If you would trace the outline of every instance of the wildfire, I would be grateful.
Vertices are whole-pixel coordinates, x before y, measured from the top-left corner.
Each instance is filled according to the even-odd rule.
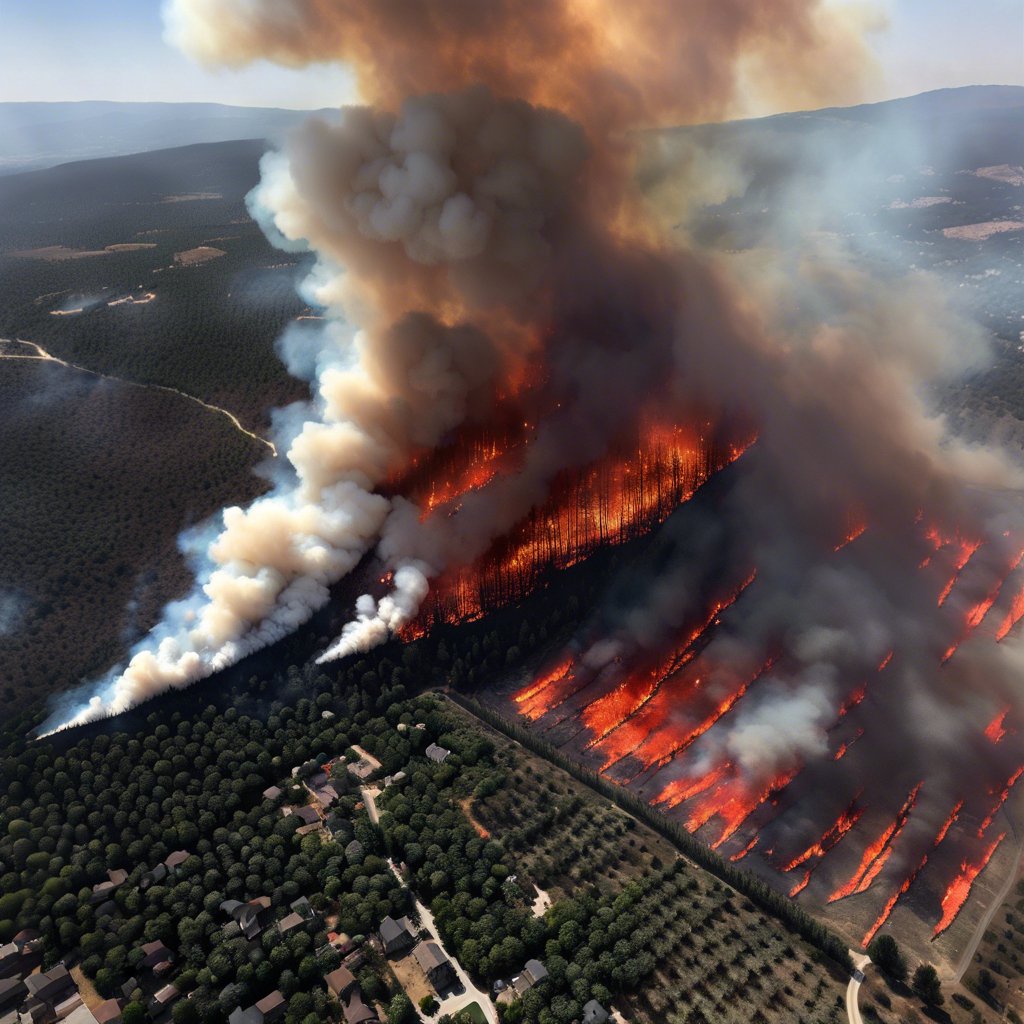
[[[791,889],[789,893],[790,898],[794,898],[807,887],[810,881],[812,873],[811,869],[807,869],[800,881],[795,884]]]
[[[712,771],[696,779],[677,779],[669,782],[651,802],[653,806],[666,805],[667,809],[673,809],[682,803],[720,783],[724,779],[729,776],[733,768],[731,762],[723,762]]]
[[[1008,706],[1000,710],[994,718],[989,722],[984,731],[984,734],[989,741],[994,744],[998,744],[1006,734],[1004,723],[1010,709]]]
[[[734,592],[713,604],[706,616],[676,647],[673,651],[650,670],[629,677],[611,692],[593,702],[583,712],[582,719],[594,737],[584,749],[590,749],[628,722],[658,694],[667,679],[695,657],[700,642],[722,613],[734,604],[756,577],[756,569]],[[619,759],[613,755],[611,763]]]
[[[743,849],[734,854],[729,858],[731,862],[736,862],[746,857],[757,845],[760,837],[755,835]]]
[[[938,606],[942,606],[954,587],[962,571],[981,545],[981,541],[957,539],[955,543],[959,549],[958,553],[954,559],[954,571],[941,592],[938,601]]]
[[[864,729],[859,726],[854,735],[848,740],[841,743],[834,755],[833,760],[838,761],[842,759],[853,745],[864,735]]]
[[[546,690],[568,678],[572,679],[571,672],[574,663],[572,657],[567,657],[547,673],[540,676],[513,696],[513,700],[520,705],[519,712],[532,721],[541,717],[548,711],[550,706],[543,698]]]
[[[1010,608],[1006,614],[996,633],[996,641],[1002,641],[1024,616],[1024,589],[1021,589],[1014,597]]]
[[[933,931],[933,940],[950,927],[965,903],[978,876],[987,865],[1006,835],[1003,831],[984,852],[979,860],[972,862],[966,860],[962,861],[960,870],[949,885],[941,901],[942,914]]]
[[[923,783],[918,783],[911,791],[895,818],[878,837],[875,841],[866,848],[857,869],[848,881],[829,896],[828,902],[832,903],[855,894],[865,892],[891,855],[892,845],[904,827],[914,806]]]
[[[813,857],[823,858],[853,827],[863,814],[863,809],[856,807],[856,797],[849,806],[829,828],[824,832],[820,838],[795,857],[782,868],[783,872],[788,873],[805,863]]]
[[[933,843],[933,847],[937,847],[945,838],[950,828],[958,818],[964,802],[961,798],[956,804],[940,829]]]
[[[848,534],[832,550],[837,553],[852,543],[865,533],[868,527],[866,523],[860,523],[852,528]]]
[[[978,837],[981,838],[1007,800],[1013,787],[1024,772],[1024,764],[1012,773],[1004,787],[999,794],[995,803],[977,830]]]
[[[623,444],[600,461],[582,469],[565,471],[553,483],[549,498],[472,564],[450,569],[435,580],[416,624],[425,629],[438,622],[454,623],[476,619],[488,609],[517,603],[537,586],[545,571],[573,566],[600,547],[620,544],[652,530],[712,476],[742,456],[756,438],[721,445],[709,440],[702,425],[688,428],[655,423],[647,425],[633,442]],[[474,438],[471,444],[449,446],[437,455],[456,466],[439,474],[442,484],[430,484],[430,462],[416,468],[417,487],[405,479],[391,482],[396,491],[413,497],[431,515],[455,515],[459,509],[452,505],[468,492],[486,488],[504,464],[522,460],[505,445]],[[525,450],[530,440],[519,423],[507,428],[515,444]]]

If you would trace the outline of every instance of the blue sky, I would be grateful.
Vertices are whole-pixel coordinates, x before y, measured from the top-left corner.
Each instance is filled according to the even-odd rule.
[[[159,0],[0,0],[0,100],[65,100],[80,99],[202,101],[302,108],[334,105],[354,98],[350,78],[342,68],[323,66],[294,72],[263,64],[240,71],[213,72],[200,68],[163,42]],[[880,0],[889,18],[889,28],[872,40],[885,75],[873,99],[912,94],[934,88],[982,83],[1024,84],[1024,0]]]

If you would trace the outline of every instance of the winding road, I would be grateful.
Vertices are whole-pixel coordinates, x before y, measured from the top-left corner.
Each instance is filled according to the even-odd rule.
[[[277,456],[276,446],[269,440],[245,428],[234,414],[225,408],[214,405],[187,393],[171,387],[157,384],[147,384],[113,376],[66,361],[53,355],[34,342],[18,339],[0,339],[0,359],[28,361],[51,362],[71,370],[87,374],[96,378],[116,382],[127,386],[160,391],[176,395],[209,411],[227,418],[236,430],[267,448],[273,457]],[[10,350],[16,346],[29,351]]]
[[[850,1024],[863,1024],[858,1003],[859,988],[864,978],[864,971],[871,961],[867,955],[851,949],[849,950],[855,969],[848,984],[846,995],[846,1008]]]

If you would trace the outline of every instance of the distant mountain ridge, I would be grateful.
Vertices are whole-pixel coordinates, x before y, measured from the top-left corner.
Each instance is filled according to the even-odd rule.
[[[0,103],[0,175],[48,167],[67,162],[116,156],[201,143],[261,138],[275,140],[312,113],[331,115],[331,109],[310,110],[246,107],[209,103],[139,103],[104,101],[48,103],[16,102]]]

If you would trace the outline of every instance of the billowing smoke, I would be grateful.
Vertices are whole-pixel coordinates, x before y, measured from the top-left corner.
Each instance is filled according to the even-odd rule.
[[[655,123],[719,117],[751,107],[751,99],[787,105],[844,98],[869,75],[859,11],[810,0],[789,0],[769,12],[748,4],[697,3],[681,14],[661,3],[395,0],[384,4],[174,0],[164,8],[170,38],[205,62],[237,65],[264,58],[291,65],[338,59],[352,64],[368,106],[344,110],[340,123],[310,122],[294,134],[284,152],[267,155],[251,208],[279,244],[314,249],[319,264],[307,288],[328,311],[328,326],[293,362],[314,375],[314,400],[277,416],[288,456],[272,493],[184,542],[198,574],[195,594],[172,606],[123,671],[116,671],[67,725],[118,712],[164,689],[188,685],[296,628],[375,544],[393,574],[394,592],[378,601],[366,596],[329,657],[376,642],[413,618],[431,577],[476,555],[542,501],[557,474],[592,462],[635,426],[646,403],[671,418],[673,348],[691,266],[665,250],[628,189],[631,129]],[[490,418],[520,421],[534,433],[521,464],[469,498],[448,525],[422,519],[410,503],[380,490],[422,460],[460,424],[485,425]]]

